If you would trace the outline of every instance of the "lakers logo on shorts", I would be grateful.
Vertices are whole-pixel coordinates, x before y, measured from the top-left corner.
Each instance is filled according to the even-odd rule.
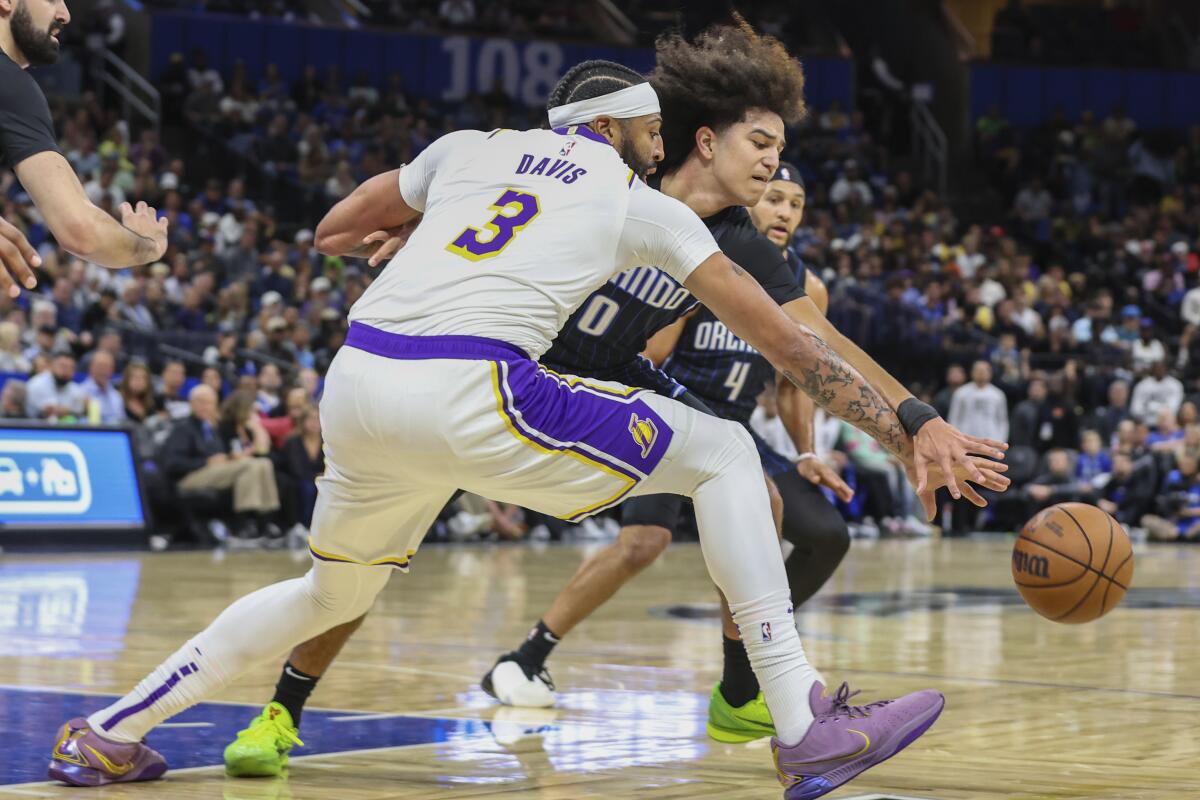
[[[630,417],[629,430],[635,442],[641,449],[641,457],[644,459],[648,457],[658,437],[658,430],[652,419],[648,418],[643,419],[638,417],[637,413],[633,412]]]

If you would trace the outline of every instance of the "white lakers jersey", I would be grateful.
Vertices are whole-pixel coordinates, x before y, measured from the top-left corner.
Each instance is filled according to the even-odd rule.
[[[574,127],[555,131],[459,131],[440,138],[400,172],[399,189],[409,207],[425,212],[419,227],[351,310],[349,319],[391,332],[412,335],[475,335],[517,345],[535,359],[544,353],[573,310],[613,275],[635,266],[656,265],[682,282],[703,260],[720,251],[708,229],[685,205],[641,184],[607,141],[587,129]]]

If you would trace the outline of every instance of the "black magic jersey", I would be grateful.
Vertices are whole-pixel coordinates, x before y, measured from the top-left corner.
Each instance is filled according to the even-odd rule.
[[[775,368],[755,349],[735,335],[706,308],[701,307],[687,322],[671,356],[663,367],[667,374],[705,402],[720,417],[747,424],[756,406],[756,399],[770,381],[774,380]],[[807,268],[788,250],[789,268],[803,288]],[[802,291],[787,299],[804,296]]]
[[[694,297],[669,275],[652,267],[639,267],[616,276],[590,296],[570,317],[540,361],[559,372],[616,381],[632,386],[650,388],[673,397],[681,389],[640,355],[655,332],[679,319],[697,303]],[[781,251],[757,231],[744,207],[730,207],[704,220],[723,253],[755,278],[779,305],[805,295],[802,284],[797,284],[793,268]]]

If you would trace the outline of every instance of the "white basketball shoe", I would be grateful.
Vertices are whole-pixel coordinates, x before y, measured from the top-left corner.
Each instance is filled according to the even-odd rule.
[[[518,707],[541,708],[553,706],[555,702],[555,686],[547,670],[531,671],[509,654],[501,657],[490,671],[482,679],[481,686],[484,691],[502,704]]]

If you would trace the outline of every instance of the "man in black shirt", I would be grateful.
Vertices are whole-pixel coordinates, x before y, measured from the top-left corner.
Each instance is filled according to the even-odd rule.
[[[1130,417],[1129,408],[1130,391],[1128,382],[1121,380],[1116,380],[1108,386],[1108,401],[1107,405],[1096,408],[1088,418],[1084,428],[1098,431],[1105,445],[1111,443],[1119,424]]]
[[[47,65],[56,61],[59,48],[58,35],[71,18],[64,1],[15,0],[7,13],[0,11],[0,166],[11,167],[37,207],[58,243],[70,252],[90,262],[118,270],[159,259],[167,247],[167,220],[158,220],[156,210],[139,201],[136,210],[127,203],[120,205],[120,224],[89,200],[76,174],[57,147],[53,123],[44,94],[25,69],[31,65]],[[32,288],[33,275],[18,275],[26,287]]]

